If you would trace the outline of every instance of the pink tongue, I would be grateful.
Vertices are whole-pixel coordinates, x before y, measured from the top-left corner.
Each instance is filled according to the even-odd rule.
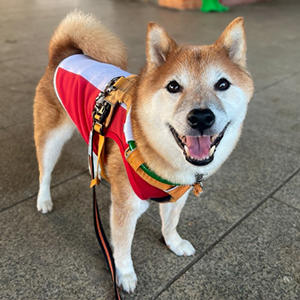
[[[188,155],[199,160],[203,160],[205,158],[209,156],[210,144],[211,146],[210,136],[186,136],[186,146],[188,147],[188,151],[187,155]]]

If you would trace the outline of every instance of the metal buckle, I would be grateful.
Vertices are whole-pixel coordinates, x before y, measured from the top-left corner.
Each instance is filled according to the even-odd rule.
[[[101,106],[101,105],[105,100],[106,97],[114,90],[116,90],[116,87],[114,85],[118,80],[121,76],[113,78],[109,83],[108,83],[103,91],[99,93],[95,100],[96,100],[95,106],[95,110],[100,110]]]
[[[100,132],[98,132],[102,135],[104,134],[103,129],[104,131],[104,123],[110,112],[111,108],[111,104],[105,100],[103,102],[96,106],[93,114],[93,128],[98,124],[100,128]]]
[[[108,83],[106,87],[103,91],[99,93],[95,100],[95,106],[94,108],[92,118],[93,116],[93,129],[96,124],[98,124],[100,128],[100,134],[103,135],[104,125],[104,123],[110,112],[111,108],[111,104],[107,101],[105,100],[108,95],[114,90],[116,90],[116,88],[114,85],[120,77],[115,77]],[[99,118],[95,118],[98,114]]]
[[[203,181],[202,183],[203,179],[203,174],[201,174],[197,173],[196,176],[196,182],[194,182],[200,184],[201,187],[203,187]]]
[[[123,76],[118,76],[120,77],[116,77],[111,80],[107,85],[104,91],[104,92],[106,96],[112,91],[116,89],[117,88],[113,85]]]

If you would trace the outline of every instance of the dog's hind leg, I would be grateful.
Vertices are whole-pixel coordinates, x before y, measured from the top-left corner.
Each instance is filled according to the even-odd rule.
[[[66,141],[70,139],[75,127],[57,98],[53,86],[53,72],[48,68],[44,75],[40,81],[36,89],[36,94],[34,100],[34,137],[39,170],[39,189],[37,201],[37,209],[43,213],[51,211],[53,206],[50,193],[51,175],[55,165],[60,155],[62,148]]]
[[[44,133],[44,140],[43,144],[39,144],[38,140],[36,138],[37,154],[38,159],[40,176],[39,183],[39,189],[37,201],[37,209],[43,213],[51,212],[53,205],[50,190],[51,179],[51,175],[57,161],[59,157],[64,144],[70,139],[74,130],[74,126],[69,120],[52,129],[46,133]]]
[[[51,179],[51,175],[57,161],[59,157],[64,144],[70,139],[73,133],[74,129],[74,125],[70,122],[66,122],[48,132],[45,140],[44,145],[39,157],[40,183],[37,201],[37,209],[43,213],[51,212],[53,205],[50,190]]]
[[[43,213],[46,213],[52,210],[53,205],[50,192],[51,176],[52,172],[61,152],[62,148],[66,141],[70,139],[74,130],[74,126],[70,119],[69,120],[63,109],[55,98],[56,97],[49,97],[48,93],[41,93],[42,88],[38,87],[34,105],[34,134],[36,150],[39,168],[39,189],[37,201],[37,209]]]
[[[177,225],[179,221],[181,211],[185,203],[189,193],[187,191],[180,199],[173,203],[160,203],[160,214],[162,222],[162,233],[166,244],[176,255],[181,256],[189,256],[195,254],[195,250],[190,242],[181,238],[176,229]]]

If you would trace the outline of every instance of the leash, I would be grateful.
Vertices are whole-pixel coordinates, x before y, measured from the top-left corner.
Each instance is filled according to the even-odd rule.
[[[93,123],[89,138],[89,161],[91,173],[91,182],[90,186],[93,190],[93,204],[94,226],[98,242],[101,248],[111,275],[114,287],[115,297],[116,300],[121,300],[121,298],[116,280],[116,271],[114,259],[110,245],[104,231],[102,223],[100,219],[99,209],[96,197],[96,186],[100,181],[98,173],[99,169],[101,170],[101,178],[107,179],[104,166],[104,154],[105,131],[109,126],[113,116],[116,106],[122,103],[126,104],[128,110],[129,110],[134,91],[133,86],[136,78],[135,74],[128,77],[117,77],[111,80],[104,90],[97,95],[95,106],[93,112]],[[127,150],[125,152],[125,156],[128,163],[139,176],[151,185],[163,191],[168,195],[163,199],[152,199],[161,202],[174,202],[177,200],[193,186],[194,194],[198,196],[202,190],[202,184],[201,186],[202,177],[192,185],[182,185],[173,183],[162,178],[149,169],[145,163],[141,154],[136,147],[134,141],[129,141]],[[94,140],[96,133],[98,138],[98,150],[96,171],[94,168],[93,150]]]
[[[115,300],[121,300],[120,292],[117,286],[115,263],[110,245],[104,231],[100,216],[99,209],[96,197],[96,185],[100,182],[98,174],[99,166],[101,170],[101,177],[107,180],[104,170],[104,158],[103,160],[104,152],[105,130],[109,125],[113,115],[115,106],[119,102],[118,99],[122,99],[123,102],[128,104],[131,96],[129,92],[128,96],[124,93],[132,85],[131,79],[135,78],[135,76],[130,76],[127,78],[121,77],[117,77],[111,80],[103,92],[100,92],[96,99],[95,106],[93,112],[93,124],[89,139],[89,159],[91,174],[91,182],[90,187],[92,188],[93,200],[93,206],[94,226],[98,242],[101,248],[111,275],[113,283],[115,296]],[[94,169],[93,148],[95,133],[98,134],[98,155],[96,173]],[[112,91],[116,91],[114,97],[109,97]]]
[[[99,209],[96,197],[96,187],[95,184],[92,188],[93,200],[93,208],[94,226],[97,239],[100,246],[108,267],[110,271],[113,283],[114,288],[115,298],[117,300],[121,300],[121,297],[117,286],[116,279],[116,272],[115,265],[111,248],[108,241],[104,231],[102,223],[100,219]],[[94,171],[92,168],[91,174],[92,172],[92,176],[94,179]],[[93,163],[93,157],[90,162]]]
[[[96,99],[95,107],[93,113],[93,124],[92,129],[90,133],[89,144],[89,159],[91,174],[91,183],[93,199],[93,208],[94,226],[97,239],[100,246],[108,267],[110,271],[113,284],[114,288],[115,300],[121,300],[120,292],[117,286],[116,275],[116,271],[115,264],[111,248],[105,233],[100,217],[99,209],[96,196],[96,186],[99,182],[98,172],[99,164],[99,158],[97,162],[96,175],[94,168],[93,149],[93,145],[95,134],[95,132],[99,134],[98,136],[99,140],[99,147],[101,143],[104,144],[104,138],[103,134],[104,124],[109,114],[113,110],[111,105],[107,104],[104,100],[106,96],[111,90],[114,84],[118,78],[115,78],[110,82],[105,91],[100,93]],[[103,174],[100,175],[104,178]]]

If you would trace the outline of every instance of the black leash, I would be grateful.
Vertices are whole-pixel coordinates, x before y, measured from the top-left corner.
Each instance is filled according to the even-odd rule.
[[[117,288],[116,277],[116,273],[115,264],[111,248],[104,231],[102,223],[100,219],[100,217],[98,205],[96,197],[96,186],[94,185],[92,190],[93,196],[93,207],[94,223],[95,231],[97,238],[99,244],[101,248],[105,258],[108,267],[110,271],[114,287],[115,295],[115,299],[117,300],[121,300],[121,298],[118,287]],[[93,146],[94,130],[92,130],[91,143],[91,149],[90,162],[91,174],[93,180],[95,177],[94,171],[93,154]]]

